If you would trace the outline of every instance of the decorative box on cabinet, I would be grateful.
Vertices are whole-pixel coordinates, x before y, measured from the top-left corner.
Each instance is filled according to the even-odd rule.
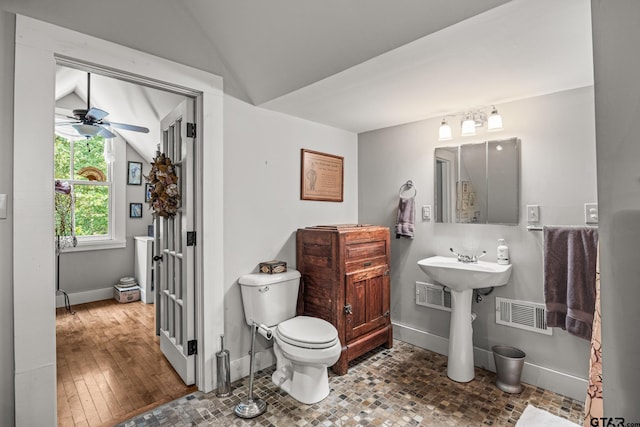
[[[321,318],[333,324],[337,328],[342,347],[341,357],[332,368],[337,375],[344,375],[348,369],[348,362],[372,349],[384,344],[386,348],[392,348],[392,326],[390,320],[390,233],[387,227],[367,225],[336,225],[308,227],[297,231],[297,269],[302,273],[301,286],[298,301],[298,315],[307,315]]]
[[[140,289],[140,299],[145,303],[154,303],[153,267],[153,250],[154,238],[146,236],[134,236],[135,266],[135,276],[138,282]]]

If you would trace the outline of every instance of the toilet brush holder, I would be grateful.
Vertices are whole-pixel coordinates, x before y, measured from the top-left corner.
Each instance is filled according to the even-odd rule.
[[[259,326],[255,321],[251,326],[252,332],[250,360],[249,387],[247,398],[243,400],[236,406],[234,411],[235,415],[241,418],[253,418],[263,414],[266,410],[267,405],[265,401],[259,398],[254,398],[253,394],[254,372],[255,339],[256,332]]]
[[[226,397],[231,395],[230,366],[229,350],[224,349],[224,335],[221,335],[221,350],[216,353],[217,375],[217,388],[216,397]]]

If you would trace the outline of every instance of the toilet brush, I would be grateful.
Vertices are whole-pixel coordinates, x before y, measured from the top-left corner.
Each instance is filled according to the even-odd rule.
[[[221,343],[221,351],[216,353],[217,369],[217,390],[216,397],[226,397],[231,395],[230,374],[230,370],[229,351],[224,348],[224,335],[220,335]]]
[[[259,326],[256,322],[253,322],[251,327],[252,332],[250,358],[249,389],[247,398],[242,401],[236,406],[234,411],[237,416],[243,418],[253,418],[263,414],[266,410],[267,405],[265,401],[259,398],[254,398],[253,393],[254,371],[255,340],[256,332]]]

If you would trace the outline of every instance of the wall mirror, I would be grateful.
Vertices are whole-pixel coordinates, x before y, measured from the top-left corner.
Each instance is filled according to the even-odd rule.
[[[515,138],[499,140],[448,147],[439,147],[435,149],[435,187],[434,216],[436,222],[451,223],[468,223],[518,225],[519,216],[519,171],[520,167],[519,140]]]

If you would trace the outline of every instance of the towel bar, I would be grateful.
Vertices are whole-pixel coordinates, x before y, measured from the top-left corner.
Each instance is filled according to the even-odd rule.
[[[541,231],[543,230],[543,226],[537,225],[527,225],[526,227],[527,231]],[[589,228],[593,228],[597,229],[599,227],[595,226],[585,226],[583,227]],[[568,227],[582,227],[580,226],[565,226]]]

